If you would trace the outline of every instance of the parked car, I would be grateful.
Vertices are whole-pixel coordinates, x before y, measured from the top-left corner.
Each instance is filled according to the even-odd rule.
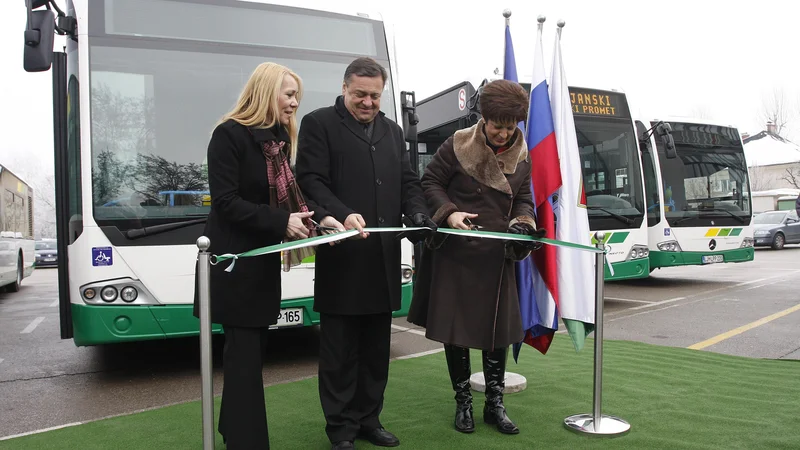
[[[35,267],[58,266],[58,253],[55,239],[42,239],[35,242]]]
[[[796,211],[790,210],[783,210],[779,211],[769,211],[758,214],[753,218],[754,230],[755,246],[770,246],[775,249],[781,249],[787,244],[800,243],[800,220]]]

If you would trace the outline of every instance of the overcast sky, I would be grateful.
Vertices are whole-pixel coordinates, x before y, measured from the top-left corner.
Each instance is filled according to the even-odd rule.
[[[416,91],[419,100],[466,79],[476,84],[502,66],[504,31],[503,8],[512,9],[511,29],[520,79],[527,82],[532,71],[537,15],[546,15],[543,41],[546,71],[549,75],[557,20],[565,19],[562,47],[569,85],[620,89],[627,93],[633,112],[647,119],[669,115],[702,115],[753,134],[765,128],[759,116],[764,98],[777,89],[783,89],[793,118],[789,132],[793,139],[800,137],[800,58],[796,57],[800,34],[795,11],[787,9],[788,2],[766,0],[743,3],[718,1],[680,0],[659,3],[585,0],[493,1],[404,1],[371,0],[331,2],[354,11],[379,10],[394,24],[397,44],[400,89]],[[0,163],[9,164],[22,160],[41,162],[37,169],[52,171],[52,126],[51,73],[29,74],[22,69],[23,33],[26,21],[24,1],[9,1],[0,18],[0,53],[3,57]],[[66,1],[57,0],[63,9]],[[329,2],[311,2],[321,6]]]

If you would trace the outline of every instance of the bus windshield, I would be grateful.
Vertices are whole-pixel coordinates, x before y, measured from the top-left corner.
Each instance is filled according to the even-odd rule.
[[[626,120],[581,116],[575,115],[575,124],[583,175],[590,225],[591,230],[636,228],[640,226],[644,216],[644,198],[636,137],[630,120]]]
[[[677,153],[677,158],[667,158],[661,141],[656,139],[664,192],[664,209],[667,221],[672,227],[727,225],[749,225],[751,217],[748,172],[743,149],[737,130],[729,127],[675,122],[670,122]]]
[[[369,55],[389,70],[389,58],[382,22],[365,18],[246,2],[216,4],[191,0],[93,0],[89,7],[89,36],[92,184],[94,218],[99,225],[112,225],[122,230],[160,223],[194,219],[209,214],[211,201],[208,189],[206,155],[209,138],[219,119],[235,105],[239,94],[254,68],[263,62],[270,61],[285,65],[301,76],[304,90],[298,113],[298,124],[305,113],[332,104],[341,91],[342,78],[347,65],[358,56]],[[395,119],[392,82],[388,79],[381,108],[390,118]],[[270,23],[270,32],[264,32],[265,23]]]

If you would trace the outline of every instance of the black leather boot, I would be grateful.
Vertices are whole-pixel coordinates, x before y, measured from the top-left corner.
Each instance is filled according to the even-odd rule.
[[[454,424],[457,431],[465,433],[471,433],[475,430],[473,416],[472,397],[470,389],[470,376],[471,374],[469,349],[450,345],[444,345],[449,373],[453,388],[455,392],[456,410]]]
[[[508,348],[503,348],[488,352],[483,350],[483,368],[485,379],[486,393],[486,400],[484,410],[484,422],[488,424],[494,424],[501,433],[508,434],[518,434],[520,429],[507,417],[503,401],[503,393],[505,384],[504,379]]]

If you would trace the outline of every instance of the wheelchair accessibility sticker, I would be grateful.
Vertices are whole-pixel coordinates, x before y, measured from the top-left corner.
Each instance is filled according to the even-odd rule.
[[[113,256],[111,247],[96,247],[92,249],[92,266],[109,266],[113,265]]]

